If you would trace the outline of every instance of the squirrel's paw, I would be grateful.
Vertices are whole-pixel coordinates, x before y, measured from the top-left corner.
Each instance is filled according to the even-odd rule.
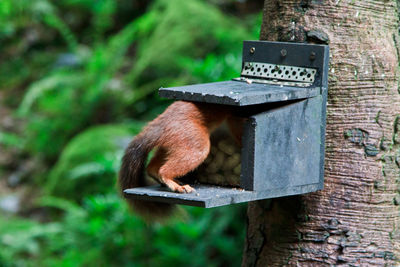
[[[181,186],[179,185],[175,187],[174,190],[175,192],[184,193],[190,193],[195,191],[196,190],[192,187],[188,185],[185,185]]]
[[[181,193],[191,193],[197,191],[194,188],[188,185],[180,185],[175,182],[171,180],[167,180],[166,179],[165,184],[171,191]]]
[[[183,187],[186,193],[189,193],[197,191],[192,187],[188,185],[184,185],[181,187]]]

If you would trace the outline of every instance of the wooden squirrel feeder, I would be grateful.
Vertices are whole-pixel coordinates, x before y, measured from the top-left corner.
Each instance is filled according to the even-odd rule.
[[[173,193],[160,185],[128,189],[124,191],[126,197],[135,199],[198,206],[208,208],[243,202],[308,193],[322,189],[324,178],[324,157],[328,79],[329,47],[324,45],[259,41],[245,41],[243,47],[243,55],[241,77],[227,81],[159,89],[159,96],[178,100],[193,101],[235,106],[248,118],[244,128],[244,134],[242,138],[240,188],[235,188],[201,184],[193,186],[197,192],[186,194]]]

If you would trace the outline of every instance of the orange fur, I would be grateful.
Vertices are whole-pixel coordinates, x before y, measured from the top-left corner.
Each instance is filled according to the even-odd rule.
[[[231,110],[225,106],[191,102],[177,101],[172,104],[161,114],[147,125],[131,142],[125,152],[119,176],[119,183],[121,191],[129,188],[143,186],[145,185],[144,173],[144,165],[147,155],[153,148],[157,147],[157,151],[147,167],[148,174],[166,186],[172,191],[182,193],[189,193],[195,190],[188,185],[180,185],[175,179],[183,176],[196,168],[205,160],[209,153],[210,149],[210,133],[226,119],[230,129],[233,133],[234,137],[240,142],[241,136],[241,124],[231,118]],[[142,216],[149,218],[156,217],[162,217],[170,213],[170,205],[163,203],[127,200]]]

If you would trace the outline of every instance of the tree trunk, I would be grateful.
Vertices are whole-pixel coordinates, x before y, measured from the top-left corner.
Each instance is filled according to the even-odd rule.
[[[399,50],[397,2],[393,0],[332,0],[328,1],[314,0],[265,0],[261,40],[330,43],[330,62],[325,164],[325,188],[321,191],[305,195],[250,203],[248,209],[248,228],[243,260],[243,266],[307,266],[344,265],[348,266],[391,265],[399,264],[400,254],[399,210],[400,198],[400,100],[398,67],[399,63]]]

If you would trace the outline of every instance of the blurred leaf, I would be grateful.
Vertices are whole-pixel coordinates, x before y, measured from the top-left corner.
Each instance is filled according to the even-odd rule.
[[[145,79],[151,80],[155,74],[173,76],[180,73],[183,69],[179,66],[179,62],[182,58],[189,57],[195,59],[205,57],[208,52],[213,51],[223,54],[229,51],[235,51],[235,57],[239,58],[243,39],[249,38],[249,35],[244,27],[232,17],[225,16],[216,8],[202,1],[196,0],[185,1],[169,0],[158,0],[153,5],[150,11],[138,21],[138,25],[146,25],[139,28],[140,40],[138,57],[134,67],[128,77],[128,81],[134,83],[141,82]],[[239,69],[240,65],[235,67]]]
[[[47,183],[46,191],[56,195],[78,199],[82,199],[86,195],[90,193],[113,191],[116,174],[118,170],[123,151],[134,134],[138,133],[142,126],[140,123],[132,123],[124,125],[104,125],[91,128],[74,138],[65,148],[59,160],[50,173]]]
[[[83,76],[77,75],[71,75],[71,72],[60,72],[55,74],[38,81],[31,84],[26,93],[20,106],[18,111],[19,115],[24,116],[28,115],[34,102],[41,97],[47,92],[51,90],[56,90],[65,87],[73,87],[79,84]]]
[[[69,214],[74,214],[74,216],[80,216],[85,215],[85,213],[83,209],[79,206],[70,201],[63,199],[55,197],[48,196],[44,196],[36,200],[36,205],[38,205],[42,207],[51,207],[60,209],[68,213]]]
[[[0,144],[13,147],[22,148],[24,143],[19,136],[12,133],[1,132],[0,130]]]

